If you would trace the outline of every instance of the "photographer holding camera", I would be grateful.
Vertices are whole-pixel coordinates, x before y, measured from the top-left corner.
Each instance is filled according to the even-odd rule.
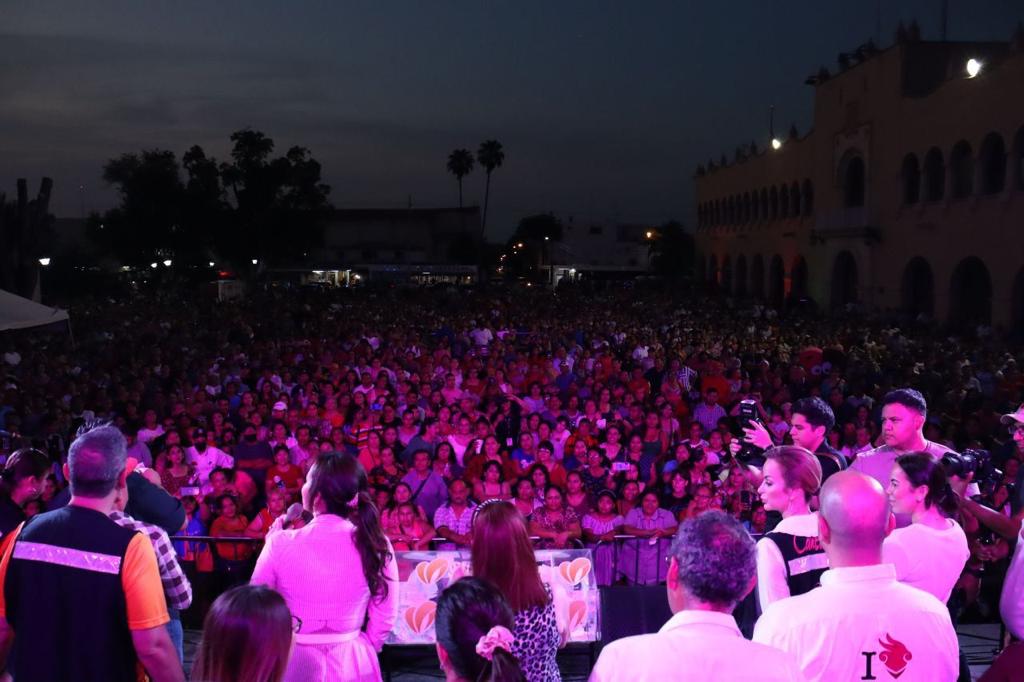
[[[794,402],[791,428],[789,432],[794,445],[808,450],[815,455],[822,469],[822,483],[838,471],[846,469],[848,465],[846,458],[827,443],[827,435],[835,423],[834,413],[825,401],[817,397],[807,397]],[[774,447],[775,443],[766,427],[756,419],[747,419],[743,429],[743,441],[764,450]]]
[[[961,499],[960,510],[969,515],[1007,541],[1013,542],[1021,530],[1024,519],[1024,504],[1022,504],[1022,485],[1024,481],[1024,468],[1018,474],[1014,493],[1011,497],[1011,517],[971,499],[971,490],[965,490],[969,481],[978,479],[978,475],[973,471],[965,472],[969,480],[954,475],[955,472],[950,472],[951,484]],[[1015,412],[1003,415],[1000,419],[1001,423],[1008,426],[1019,451],[1024,451],[1024,403]]]

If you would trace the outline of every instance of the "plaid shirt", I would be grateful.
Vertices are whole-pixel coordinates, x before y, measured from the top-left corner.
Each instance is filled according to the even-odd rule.
[[[169,607],[174,609],[183,610],[188,608],[192,601],[192,588],[179,563],[168,535],[163,529],[157,526],[137,520],[121,512],[114,511],[109,514],[110,518],[120,526],[141,532],[149,538],[154,548],[164,593]]]

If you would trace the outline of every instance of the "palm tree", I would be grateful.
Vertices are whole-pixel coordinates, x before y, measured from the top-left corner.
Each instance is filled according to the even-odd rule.
[[[485,233],[489,199],[489,190],[491,175],[494,169],[501,166],[505,157],[501,143],[496,140],[488,140],[481,143],[477,152],[477,161],[481,166],[485,168],[486,174],[485,197],[481,229],[481,234]]]
[[[457,179],[459,187],[459,204],[460,210],[463,206],[463,187],[462,183],[463,177],[469,174],[472,170],[474,166],[474,159],[472,153],[466,149],[455,149],[450,153],[447,163],[447,170],[454,175]]]

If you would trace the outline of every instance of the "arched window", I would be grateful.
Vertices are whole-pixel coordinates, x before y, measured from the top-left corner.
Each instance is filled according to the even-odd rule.
[[[859,154],[851,152],[840,166],[840,175],[845,207],[859,207],[865,204],[865,175],[866,171],[863,159]]]
[[[749,192],[745,192],[743,196],[743,222],[747,223],[751,222],[752,218],[752,206],[751,197]]]
[[[769,199],[770,203],[769,210],[770,219],[774,220],[779,217],[779,198],[777,189],[774,185],[770,190]]]
[[[813,215],[814,209],[814,198],[813,185],[810,179],[805,179],[803,183],[803,215],[808,216]]]
[[[751,196],[751,222],[757,222],[760,218],[760,201],[758,196],[758,192],[755,190]]]
[[[801,205],[801,195],[798,183],[794,181],[790,186],[791,214],[794,217],[798,217],[802,214]]]
[[[945,168],[943,156],[941,150],[936,147],[934,147],[927,152],[925,157],[924,170],[924,181],[925,197],[926,201],[933,202],[940,201],[944,198],[945,188]]]
[[[1015,189],[1020,190],[1024,190],[1024,126],[1017,131],[1014,140],[1012,158],[1012,166],[1015,177]]]
[[[957,199],[967,198],[973,194],[973,182],[974,166],[971,147],[966,141],[962,140],[955,145],[952,150],[950,160],[952,187],[952,198]]]
[[[788,186],[784,184],[780,186],[779,204],[780,218],[787,218],[789,215],[790,200]]]
[[[920,166],[916,155],[912,154],[908,154],[903,161],[901,173],[902,185],[902,197],[904,205],[909,205],[916,204],[919,200],[920,196],[921,176]]]
[[[769,196],[767,189],[761,189],[761,216],[762,220],[767,220],[771,219]]]
[[[979,153],[979,162],[981,166],[981,194],[996,194],[1003,191],[1005,187],[1006,173],[1006,154],[1005,145],[1001,136],[993,132],[986,136],[982,143]]]

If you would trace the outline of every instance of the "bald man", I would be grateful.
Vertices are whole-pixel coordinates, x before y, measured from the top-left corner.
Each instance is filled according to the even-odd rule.
[[[897,582],[894,566],[882,563],[882,542],[895,525],[886,494],[877,480],[855,471],[843,471],[830,476],[820,494],[819,539],[829,559],[830,569],[822,575],[821,586],[807,593],[770,604],[755,626],[754,640],[794,654],[807,680],[886,680],[942,682],[958,679],[958,642],[945,605],[926,592]]]

